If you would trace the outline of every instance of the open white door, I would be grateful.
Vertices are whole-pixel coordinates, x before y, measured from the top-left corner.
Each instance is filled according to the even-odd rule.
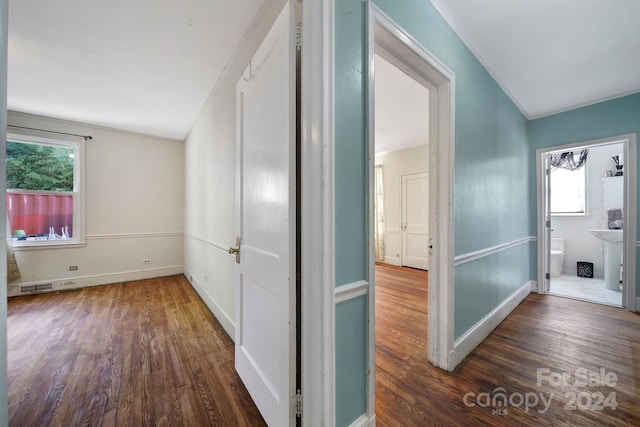
[[[295,87],[296,79],[295,56],[295,13],[293,4],[287,3],[237,84],[237,158],[236,162],[237,208],[237,235],[239,239],[236,270],[235,367],[266,422],[272,426],[287,426],[295,423],[296,315],[296,247],[296,146]]]
[[[429,195],[428,174],[424,172],[412,174],[402,176],[402,265],[415,268],[426,270],[428,269],[428,235],[429,213],[428,207]]]
[[[543,284],[539,289],[539,293],[545,294],[550,292],[551,278],[550,274],[551,258],[551,223],[552,219],[551,214],[551,159],[550,154],[546,154],[543,159],[544,169],[544,198],[544,219],[545,223],[544,228],[544,241],[542,245],[544,252],[544,272]]]

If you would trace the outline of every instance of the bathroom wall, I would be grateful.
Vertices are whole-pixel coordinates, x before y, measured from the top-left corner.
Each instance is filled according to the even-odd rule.
[[[578,261],[594,262],[594,277],[603,279],[604,246],[603,241],[595,237],[590,233],[588,229],[603,228],[604,211],[603,206],[603,179],[606,170],[615,170],[615,164],[612,157],[623,152],[623,144],[613,144],[590,148],[586,168],[586,195],[587,213],[583,216],[552,216],[552,237],[565,238],[565,254],[562,273],[576,275]]]
[[[640,134],[640,93],[631,95],[596,104],[554,115],[530,121],[528,125],[530,145],[530,161],[532,168],[529,182],[531,203],[533,204],[536,196],[535,151],[540,148],[551,147],[576,142],[592,140],[633,133]],[[636,280],[637,295],[640,295],[640,275],[637,275]],[[636,252],[636,265],[640,264],[640,251]],[[534,230],[535,228],[533,221],[531,225]],[[640,218],[640,209],[637,214]],[[536,221],[534,216],[531,220]]]
[[[428,166],[428,145],[420,146],[376,155],[376,164],[383,164],[384,198],[385,236],[385,263],[396,265],[401,265],[401,257],[402,241],[401,237],[402,207],[401,189],[402,185],[402,175],[421,172],[427,172]]]

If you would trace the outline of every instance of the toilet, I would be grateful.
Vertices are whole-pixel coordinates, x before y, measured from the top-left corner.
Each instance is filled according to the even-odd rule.
[[[562,274],[564,257],[565,252],[564,245],[564,238],[552,238],[551,241],[550,272],[550,277],[557,277]]]

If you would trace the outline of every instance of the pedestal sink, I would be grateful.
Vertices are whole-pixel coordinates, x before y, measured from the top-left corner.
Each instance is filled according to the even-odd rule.
[[[604,241],[604,269],[605,287],[608,289],[619,291],[621,255],[623,236],[623,231],[620,229],[615,230],[605,229],[591,229],[590,232],[596,237]]]

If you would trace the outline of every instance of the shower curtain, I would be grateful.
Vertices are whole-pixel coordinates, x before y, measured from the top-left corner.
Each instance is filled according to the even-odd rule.
[[[385,248],[384,245],[385,223],[384,216],[384,200],[383,177],[383,168],[382,164],[377,164],[375,167],[375,216],[374,220],[375,222],[374,226],[375,244],[375,261],[380,262],[384,261]]]

